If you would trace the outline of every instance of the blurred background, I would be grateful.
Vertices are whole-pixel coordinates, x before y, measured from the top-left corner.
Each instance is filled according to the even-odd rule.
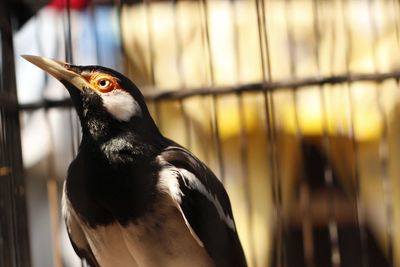
[[[399,101],[400,55],[400,0],[203,0],[114,0],[8,0],[0,3],[0,266],[68,267],[83,266],[73,251],[67,236],[61,215],[60,198],[67,167],[76,154],[80,136],[79,124],[65,90],[59,82],[20,58],[21,54],[39,55],[83,65],[96,64],[116,69],[130,77],[141,89],[147,100],[151,112],[163,134],[188,148],[208,165],[223,182],[230,196],[239,233],[250,267],[328,267],[371,267],[400,266],[400,108]]]

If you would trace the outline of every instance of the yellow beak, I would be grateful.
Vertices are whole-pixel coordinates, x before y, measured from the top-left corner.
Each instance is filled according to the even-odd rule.
[[[82,91],[84,87],[91,88],[91,86],[86,80],[86,79],[79,74],[72,70],[73,66],[67,63],[47,58],[43,57],[36,56],[30,55],[20,55],[25,59],[35,65],[42,69],[57,79],[61,81],[66,81],[73,85],[78,90]]]

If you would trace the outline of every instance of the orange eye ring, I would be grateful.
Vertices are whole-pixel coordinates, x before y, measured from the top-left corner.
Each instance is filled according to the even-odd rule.
[[[116,87],[116,82],[112,79],[106,76],[99,76],[98,78],[97,76],[93,83],[97,90],[103,93],[106,93],[111,91],[115,89]]]

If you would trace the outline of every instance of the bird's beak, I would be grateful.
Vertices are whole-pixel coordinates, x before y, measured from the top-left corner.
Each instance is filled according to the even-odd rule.
[[[48,58],[30,55],[20,55],[25,59],[35,65],[42,69],[62,82],[65,81],[73,85],[77,89],[81,91],[85,88],[91,88],[91,86],[84,77],[83,77],[78,73],[76,71],[77,68],[75,66],[59,61],[53,60]]]

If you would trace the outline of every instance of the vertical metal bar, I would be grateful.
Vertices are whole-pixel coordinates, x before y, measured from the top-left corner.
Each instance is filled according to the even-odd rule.
[[[153,28],[151,7],[151,0],[144,0],[145,9],[146,15],[147,36],[148,40],[147,40],[149,48],[149,61],[150,77],[150,81],[153,89],[156,90],[157,86],[156,84],[155,71],[154,67],[155,65],[155,60],[154,45],[152,33]],[[161,131],[162,128],[162,121],[160,113],[160,100],[155,100],[154,102],[155,120]]]
[[[359,160],[359,154],[358,141],[356,140],[355,131],[354,115],[355,111],[354,106],[354,97],[352,91],[351,84],[347,82],[347,93],[350,110],[350,130],[349,134],[350,136],[353,149],[354,159],[354,166],[355,174],[354,172],[355,186],[355,199],[357,210],[357,220],[359,228],[360,234],[361,250],[362,256],[361,254],[362,267],[368,267],[369,263],[367,245],[368,239],[366,230],[365,209],[364,205],[361,199],[360,186]]]
[[[375,93],[376,91],[376,101],[379,113],[382,119],[382,132],[379,145],[379,152],[381,175],[383,190],[383,200],[385,208],[386,225],[387,247],[387,254],[388,266],[391,267],[394,265],[394,255],[393,246],[394,248],[393,239],[394,241],[393,232],[393,200],[391,187],[393,187],[389,176],[388,153],[389,148],[388,143],[388,120],[381,98],[381,94],[383,89],[380,84],[376,84]],[[372,32],[373,66],[375,74],[378,72],[377,64],[378,62],[377,54],[378,30],[378,26],[373,11],[375,10],[372,5],[372,0],[368,0],[369,19]]]
[[[239,137],[240,151],[239,150],[241,164],[243,187],[245,194],[246,207],[247,211],[248,223],[248,227],[247,231],[249,236],[249,247],[250,249],[249,266],[257,266],[257,262],[255,252],[254,242],[253,219],[253,208],[251,196],[250,192],[251,190],[249,178],[248,163],[248,138],[246,128],[246,120],[244,112],[243,94],[237,94],[239,113],[239,119],[240,133]]]
[[[70,0],[66,0],[66,24],[64,20],[64,28],[65,50],[65,60],[73,65],[72,32],[71,13],[71,9]],[[80,140],[79,131],[80,126],[77,121],[77,116],[72,107],[68,112],[70,127],[71,125],[70,131],[71,137],[70,141],[71,143],[71,147],[72,157],[75,157],[77,154],[77,148],[79,144],[79,138]],[[59,207],[58,206],[58,191],[56,183],[48,184],[49,204],[51,210],[50,212],[55,211],[55,206]],[[58,220],[59,216],[50,214],[52,222],[53,232],[56,236],[53,237],[53,242],[58,242],[60,239],[59,235],[60,231],[56,232],[58,228],[59,221]],[[61,263],[55,262],[56,266],[62,266],[62,261]],[[61,260],[56,258],[55,258],[55,261]],[[81,264],[83,264],[83,260],[81,260]],[[76,130],[73,129],[76,128]],[[57,248],[56,251],[57,254]],[[57,257],[57,255],[54,256]]]
[[[12,246],[9,243],[8,239],[8,234],[5,228],[7,228],[7,224],[11,224],[9,218],[9,206],[6,202],[10,199],[9,195],[10,195],[9,189],[10,189],[8,178],[4,173],[0,177],[0,209],[2,216],[0,219],[0,262],[1,266],[6,266],[7,262],[9,262],[9,259],[13,252],[8,250],[12,250]],[[0,127],[1,125],[0,134],[0,160],[1,168],[9,168],[5,163],[5,155],[6,153],[4,140],[5,140],[3,131],[4,109],[0,107]],[[0,82],[1,80],[0,89],[2,93],[4,88],[2,74],[0,72]],[[1,30],[0,33],[0,51],[2,50],[1,43]],[[0,67],[2,72],[3,66]],[[2,55],[0,52],[0,58]],[[1,66],[3,62],[0,62]]]
[[[379,112],[382,118],[382,131],[379,146],[380,165],[381,171],[381,175],[384,197],[383,195],[383,200],[385,208],[386,225],[387,245],[387,258],[389,267],[394,266],[394,230],[393,207],[393,199],[392,186],[391,178],[389,174],[389,151],[388,134],[389,120],[387,115],[384,109],[383,104],[381,98],[381,93],[382,87],[378,86],[376,91],[377,95],[376,96],[378,107]]]
[[[304,170],[300,175],[300,188],[303,190],[300,190],[300,204],[302,204],[302,219],[301,217],[302,225],[303,242],[305,262],[308,267],[312,267],[315,266],[314,254],[315,254],[313,243],[313,224],[311,216],[310,207],[310,200],[311,190],[308,183],[308,177],[305,177]],[[297,54],[296,54],[294,46],[295,46],[293,27],[291,18],[292,8],[292,1],[289,0],[287,4],[290,6],[285,9],[290,15],[286,14],[286,16],[288,31],[287,30],[290,49],[290,63],[291,77],[294,78],[296,77],[296,66],[295,62]],[[300,151],[302,151],[302,145],[304,141],[304,137],[301,128],[298,113],[299,115],[298,98],[298,88],[293,88],[292,94],[295,113],[294,115],[295,119],[296,135],[297,140],[300,144]]]
[[[230,11],[232,20],[233,28],[234,49],[233,56],[235,63],[235,75],[236,79],[235,83],[237,84],[241,84],[242,83],[241,78],[241,67],[240,52],[239,41],[238,26],[237,28],[238,23],[237,4],[238,2],[235,0],[231,0],[229,1],[230,5]],[[238,95],[241,97],[243,96]]]
[[[19,207],[18,191],[21,177],[17,177],[22,174],[22,166],[21,159],[16,159],[20,162],[15,162],[14,153],[20,156],[20,151],[13,151],[13,146],[15,145],[20,148],[20,143],[14,143],[19,140],[19,132],[14,131],[19,127],[11,120],[15,118],[18,124],[18,115],[15,109],[11,112],[1,108],[2,125],[3,149],[4,156],[2,164],[3,167],[10,169],[10,173],[2,177],[2,185],[5,190],[3,197],[1,196],[2,207],[1,210],[5,217],[3,220],[0,220],[0,231],[4,236],[3,240],[8,255],[3,255],[6,257],[5,262],[7,262],[12,266],[18,266],[24,261],[21,257],[21,252],[18,248],[19,244],[17,240],[22,230],[26,230],[20,226],[28,227],[24,225],[21,225],[18,217]],[[10,96],[14,103],[15,107],[17,106],[16,91],[12,43],[12,30],[9,15],[1,11],[1,15],[6,17],[0,20],[1,24],[1,49],[3,66],[2,71],[2,94]],[[7,5],[3,5],[1,8],[6,10]],[[5,234],[6,229],[9,233]]]
[[[218,96],[212,95],[211,110],[211,116],[212,126],[213,130],[214,142],[216,145],[216,150],[219,168],[220,179],[224,184],[225,180],[225,168],[223,158],[222,145],[220,137],[219,128],[218,104],[217,97]]]
[[[120,49],[121,57],[122,61],[123,61],[121,66],[122,70],[120,71],[123,71],[127,73],[129,73],[126,60],[126,54],[124,46],[124,37],[122,31],[122,11],[124,7],[124,0],[114,0],[113,3],[113,4],[117,10],[116,14],[117,16],[118,28],[119,26],[118,34],[120,45]]]
[[[393,0],[393,8],[395,28],[396,36],[397,52],[399,52],[400,50],[400,1],[398,0]],[[394,235],[394,243],[395,243],[393,248],[395,251],[393,254],[393,259],[395,265],[399,261],[400,257],[400,253],[398,251],[399,247],[396,243],[398,237]],[[400,80],[396,79],[396,83],[398,88],[399,88],[399,81]],[[392,208],[396,206],[394,202],[394,196],[392,199],[393,203],[393,207]],[[393,218],[395,218],[395,214],[393,214]],[[399,59],[399,55],[398,54],[397,60]],[[392,222],[395,223],[395,220]]]
[[[177,54],[175,58],[176,60],[175,62],[177,70],[179,83],[179,88],[183,89],[184,90],[186,89],[186,85],[183,72],[182,61],[183,48],[181,34],[179,27],[178,18],[178,0],[172,0],[173,16],[174,24],[174,36],[176,47],[176,52]]]
[[[176,54],[177,52],[176,61],[176,65],[178,74],[179,84],[179,88],[182,90],[187,90],[183,72],[182,61],[183,47],[181,38],[181,34],[179,29],[178,18],[178,0],[172,0],[173,6],[174,31],[174,35],[176,46]],[[184,103],[184,99],[179,99],[179,103],[180,111],[182,115],[183,122],[185,126],[185,144],[190,150],[192,145],[191,142],[191,127],[189,117],[186,111]]]
[[[315,266],[313,240],[313,226],[310,211],[310,190],[307,178],[303,170],[299,176],[301,188],[300,193],[300,198],[302,206],[302,217],[301,219],[302,225],[303,243],[305,262],[308,267],[312,267]],[[292,0],[285,0],[285,18],[287,30],[287,37],[289,45],[290,74],[292,79],[296,77],[296,66],[295,61],[297,55],[295,49],[294,30],[292,22]],[[298,95],[297,88],[292,88],[292,99],[294,107],[294,113],[296,133],[296,137],[300,145],[300,151],[303,152],[302,146],[304,137],[300,125],[298,114]]]
[[[51,232],[51,237],[53,245],[53,262],[55,267],[63,267],[63,262],[61,252],[60,223],[60,217],[58,195],[58,186],[54,168],[54,140],[49,118],[48,110],[47,109],[45,114],[47,130],[49,132],[50,138],[49,142],[50,144],[50,149],[49,154],[47,159],[48,165],[48,173],[49,177],[47,181],[47,189],[49,205],[50,224]]]
[[[301,213],[302,217],[301,220],[302,224],[303,244],[303,251],[305,259],[306,266],[311,267],[315,266],[314,258],[313,235],[313,227],[312,220],[310,212],[310,189],[307,180],[303,171],[301,171],[299,179],[300,179],[300,201]],[[296,137],[301,146],[302,142],[304,142],[298,114],[298,99],[297,88],[292,88],[292,101],[294,108],[294,117],[295,121]]]
[[[65,0],[66,2],[66,22],[64,22],[64,28],[65,50],[65,60],[73,65],[72,37],[72,32],[71,19],[70,0]],[[75,156],[77,152],[77,144],[75,144],[76,141],[74,127],[74,111],[71,109],[69,112],[69,121],[71,128],[70,127],[71,137],[71,147],[72,155]]]
[[[331,165],[330,152],[330,143],[328,129],[329,126],[328,121],[329,120],[326,108],[327,98],[324,92],[324,88],[320,86],[318,89],[319,91],[320,106],[322,115],[322,145],[327,159],[324,168],[324,176],[325,186],[327,187],[329,195],[329,210],[328,229],[331,248],[331,261],[332,267],[341,267],[341,260],[339,244],[339,235],[335,212],[335,199],[333,179],[333,170]],[[315,39],[315,47],[314,51],[318,77],[321,73],[319,52],[320,40],[320,34],[318,26],[319,24],[319,17],[318,2],[317,0],[313,0],[313,27]]]
[[[202,56],[208,60],[207,49],[203,46],[206,46],[206,39],[203,27],[204,21],[204,14],[203,16],[204,10],[204,6],[202,2],[198,0],[197,4],[198,4],[199,13],[198,14],[200,23],[199,28],[200,26],[200,33],[202,49]],[[205,157],[204,159],[206,164],[210,164],[211,162],[210,161],[211,157],[209,152],[210,150],[208,145],[207,145],[203,147],[203,152]],[[211,130],[212,131],[213,131],[213,127],[211,118],[211,114],[207,114],[209,115],[209,126]],[[206,100],[206,96],[201,96],[201,100],[203,103],[203,105]],[[204,64],[207,65],[204,70],[207,72],[209,68],[208,64]],[[207,130],[207,142],[208,140],[208,128]]]
[[[248,137],[246,127],[246,118],[244,108],[244,95],[240,93],[237,94],[239,117],[239,125],[240,129],[239,140],[239,152],[241,165],[243,186],[246,204],[248,223],[247,231],[249,236],[249,246],[250,254],[248,258],[248,262],[250,266],[257,267],[257,260],[255,250],[255,246],[253,226],[253,206],[251,196],[251,190],[248,161],[249,157],[248,150]],[[233,57],[235,62],[235,70],[234,77],[236,77],[236,84],[241,84],[240,74],[241,68],[238,29],[237,25],[238,21],[237,7],[236,5],[238,2],[234,0],[229,0],[230,10],[232,20],[234,45]]]
[[[7,175],[1,176],[0,184],[3,191],[0,196],[1,198],[0,207],[2,216],[0,219],[0,237],[2,242],[1,247],[3,256],[2,261],[5,266],[17,266],[19,259],[18,259],[16,242],[15,237],[15,218],[16,210],[15,201],[13,197],[14,185],[11,177]],[[11,169],[10,154],[9,148],[7,146],[8,137],[6,132],[8,126],[5,118],[7,114],[4,108],[1,108],[1,131],[2,159],[1,166]]]
[[[179,99],[179,103],[180,111],[182,115],[182,119],[185,127],[185,145],[190,151],[192,147],[191,134],[191,128],[190,119],[186,111],[186,110],[183,99]]]
[[[60,246],[61,242],[59,233],[60,233],[59,209],[58,194],[58,187],[56,177],[51,177],[47,182],[47,188],[49,203],[49,209],[51,225],[51,231],[53,243],[53,259],[55,267],[62,267],[63,265],[62,261],[61,248]]]
[[[355,113],[354,106],[354,101],[350,82],[346,83],[348,103],[349,101],[350,114],[349,118],[350,130],[349,134],[351,139],[354,157],[354,172],[355,194],[355,202],[357,210],[357,221],[359,229],[360,234],[361,250],[361,261],[362,267],[369,267],[369,262],[367,246],[367,238],[365,214],[365,208],[363,203],[361,199],[360,184],[359,161],[359,152],[358,143],[356,139],[355,133],[354,114]],[[345,66],[345,71],[348,76],[351,72],[350,67],[350,62],[352,50],[352,36],[347,15],[348,8],[344,5],[348,1],[340,0],[339,4],[341,8],[342,18],[347,41],[347,46],[345,52],[346,53],[345,58],[346,65]]]
[[[0,183],[2,191],[0,195],[0,209],[2,216],[0,219],[0,239],[2,242],[0,243],[1,259],[2,265],[16,266],[16,261],[18,260],[17,255],[13,228],[15,227],[14,217],[15,217],[13,208],[15,208],[14,200],[12,197],[13,187],[11,177],[7,175],[1,175]],[[6,19],[0,20],[0,26],[1,62],[1,81],[0,90],[3,95],[7,94],[8,85],[7,80],[11,80],[10,79],[5,72],[6,68],[3,66],[6,64],[5,59],[8,52],[6,41],[7,35],[11,35],[11,26],[7,16]],[[0,109],[1,132],[0,138],[1,151],[0,155],[1,165],[3,168],[7,168],[11,170],[11,165],[9,157],[9,152],[7,146],[7,138],[6,127],[8,126],[6,122],[6,110],[3,108]],[[5,10],[7,6],[4,4],[0,7]],[[1,15],[6,15],[2,13]]]
[[[11,262],[15,254],[13,249],[14,245],[14,240],[9,237],[10,232],[9,228],[11,228],[13,223],[12,220],[11,210],[8,204],[11,200],[11,196],[10,191],[11,187],[9,179],[6,175],[0,175],[0,209],[2,216],[0,219],[0,260],[1,266],[11,265]],[[8,30],[5,28],[10,27],[9,22],[4,20],[9,18],[0,18],[0,89],[0,93],[5,94],[6,87],[4,74],[5,64],[3,56],[5,54],[4,47],[4,36],[3,32]],[[0,158],[0,166],[3,168],[9,168],[8,164],[6,161],[6,153],[7,153],[5,141],[5,127],[4,123],[5,113],[5,108],[0,108]],[[2,16],[6,15],[1,10],[6,10],[6,6],[5,2],[1,2],[0,5],[1,9],[0,11]],[[8,29],[9,30],[11,35],[11,29]]]
[[[100,58],[99,43],[99,36],[97,26],[96,5],[92,2],[90,2],[89,11],[90,11],[91,21],[95,43],[95,47],[96,61],[97,64],[102,64],[100,61],[101,56]]]
[[[368,0],[368,17],[369,25],[371,29],[372,41],[372,50],[373,72],[376,73],[377,73],[377,54],[376,56],[377,48],[378,28],[376,21],[374,17],[372,3],[373,5],[372,0]]]
[[[23,175],[23,171],[21,145],[19,123],[19,116],[17,108],[17,100],[14,59],[13,42],[13,37],[10,13],[7,8],[11,2],[7,1],[0,1],[0,48],[1,78],[0,91],[2,95],[8,96],[12,103],[14,109],[10,110],[0,107],[1,138],[0,141],[1,148],[0,159],[0,166],[2,170],[0,174],[0,260],[1,266],[22,267],[26,267],[30,266],[30,255],[27,212],[25,194],[25,183]]]
[[[276,248],[275,252],[276,264],[279,267],[286,266],[285,249],[285,225],[282,204],[282,194],[280,180],[278,161],[278,155],[276,145],[275,119],[274,110],[273,93],[266,90],[264,90],[264,103],[266,132],[268,144],[266,148],[268,159],[271,169],[271,176],[273,192],[272,191],[274,205],[276,214],[276,230],[274,234],[274,243]],[[267,22],[265,12],[266,8],[264,4],[264,0],[256,0],[257,22],[261,57],[262,79],[263,83],[270,82],[272,81],[270,57]]]
[[[400,46],[400,20],[399,16],[400,10],[400,5],[398,0],[392,0],[393,6],[393,10],[394,18],[393,16],[395,26],[395,30],[397,46]]]
[[[152,86],[155,86],[155,75],[154,64],[155,66],[154,51],[153,41],[152,30],[152,22],[151,1],[149,0],[144,0],[144,3],[146,15],[146,25],[148,34],[147,36],[148,40],[147,40],[149,48],[149,62],[150,76],[150,80],[152,84]]]
[[[58,193],[53,190],[57,188],[57,183],[54,170],[54,141],[50,125],[48,110],[45,110],[46,125],[50,135],[50,142],[51,146],[49,151],[48,160],[48,174],[47,189],[49,206],[50,224],[51,233],[50,233],[54,249],[53,258],[53,262],[55,266],[62,266],[61,245],[59,233],[59,216]],[[41,43],[39,32],[36,30],[35,40],[37,43],[39,54],[43,54],[44,52],[42,42]],[[47,86],[49,81],[49,77],[47,73],[43,72],[44,83],[43,88]],[[40,28],[40,25],[37,25],[37,28]],[[40,21],[39,24],[44,22]],[[58,40],[55,41],[58,42]]]
[[[217,96],[213,95],[211,97],[211,121],[214,143],[215,143],[218,162],[219,168],[219,176],[222,182],[226,181],[225,180],[225,169],[223,157],[222,145],[218,125],[219,127],[218,105]],[[211,43],[209,31],[208,11],[208,7],[207,0],[201,0],[200,4],[202,17],[204,25],[203,29],[204,31],[204,35],[206,48],[207,60],[210,82],[211,86],[214,86],[215,82],[214,73],[214,69],[212,55]]]
[[[35,41],[38,47],[38,53],[39,55],[43,55],[45,54],[42,42],[41,41],[40,31],[37,29],[40,29],[42,25],[43,22],[41,17],[36,14],[35,15],[35,27]],[[42,74],[44,82],[44,88],[48,83],[49,77],[47,73],[46,72],[42,72]],[[42,96],[44,99],[44,94],[42,91]],[[56,40],[56,44],[58,44],[58,40]]]
[[[73,59],[72,45],[71,26],[71,17],[70,0],[65,0],[66,2],[66,19],[67,21],[65,29],[65,41],[66,39],[65,46],[66,44],[65,51],[65,60],[68,62],[72,63]]]

